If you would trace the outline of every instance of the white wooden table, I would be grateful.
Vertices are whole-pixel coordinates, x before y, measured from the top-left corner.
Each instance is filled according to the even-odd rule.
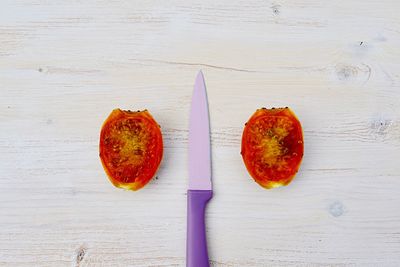
[[[51,0],[0,0],[0,266],[185,266],[188,113],[194,78],[199,69],[204,70],[208,91],[212,132],[213,180],[215,194],[207,209],[207,227],[211,266],[400,266],[400,1],[323,1],[311,0],[289,1],[125,1],[97,0],[79,1]],[[98,139],[101,123],[115,107],[126,109],[148,109],[162,126],[165,145],[164,159],[156,179],[139,192],[124,191],[113,187],[106,177],[98,156]],[[245,122],[256,109],[262,107],[290,106],[302,121],[305,138],[305,155],[299,174],[290,186],[269,191],[261,188],[249,177],[239,153],[242,130]]]

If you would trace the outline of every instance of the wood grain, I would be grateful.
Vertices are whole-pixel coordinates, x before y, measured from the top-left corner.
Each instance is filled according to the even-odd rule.
[[[207,209],[207,226],[211,266],[400,266],[400,51],[400,3],[395,1],[321,1],[311,0],[289,1],[116,1],[90,0],[86,1],[2,0],[0,4],[0,266],[185,266],[185,252],[188,116],[193,83],[198,70],[203,69],[207,82],[212,132],[213,180],[215,195]],[[115,107],[127,109],[149,109],[161,125],[165,142],[165,156],[157,178],[140,192],[128,192],[114,188],[106,178],[98,157],[98,135],[103,121]],[[239,153],[243,125],[256,109],[265,106],[290,106],[302,121],[305,138],[305,156],[299,174],[290,186],[267,191],[259,187],[247,174]]]

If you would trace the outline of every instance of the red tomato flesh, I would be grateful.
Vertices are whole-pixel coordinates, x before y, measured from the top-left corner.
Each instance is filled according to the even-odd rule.
[[[267,109],[263,108],[256,111],[245,125],[242,137],[241,153],[246,167],[249,173],[259,185],[267,189],[284,186],[290,183],[298,171],[301,163],[304,151],[303,136],[301,124],[293,112],[288,108],[279,108]]]
[[[115,109],[112,112],[103,124],[100,135],[100,142],[99,146],[101,162],[111,182],[117,187],[132,190],[137,190],[143,187],[150,181],[157,171],[161,162],[163,154],[163,142],[160,127],[147,110],[134,112]]]

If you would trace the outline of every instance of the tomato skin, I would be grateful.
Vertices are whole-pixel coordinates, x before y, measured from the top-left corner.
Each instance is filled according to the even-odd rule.
[[[100,153],[100,158],[104,169],[110,181],[117,187],[136,191],[142,188],[153,178],[159,167],[163,156],[163,143],[161,130],[158,124],[147,110],[134,112],[114,109],[103,124],[100,135],[99,149]]]
[[[263,108],[256,111],[251,117],[245,125],[242,137],[241,154],[246,167],[249,173],[259,185],[267,189],[288,185],[292,181],[300,166],[304,152],[304,146],[302,128],[300,122],[292,111],[288,108],[277,108],[267,109]]]

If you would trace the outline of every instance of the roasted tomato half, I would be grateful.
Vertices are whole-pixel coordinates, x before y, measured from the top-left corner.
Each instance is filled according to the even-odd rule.
[[[302,128],[300,122],[292,111],[288,108],[277,108],[267,109],[263,108],[256,111],[245,125],[242,137],[241,153],[245,164],[248,171],[255,181],[263,187],[268,189],[287,185],[291,182],[298,170],[302,159],[304,150]]]
[[[115,109],[112,112],[103,124],[100,135],[100,142],[99,146],[101,162],[111,182],[118,187],[133,190],[138,190],[147,184],[155,174],[161,162],[163,154],[163,142],[160,127],[147,110],[134,112]]]

